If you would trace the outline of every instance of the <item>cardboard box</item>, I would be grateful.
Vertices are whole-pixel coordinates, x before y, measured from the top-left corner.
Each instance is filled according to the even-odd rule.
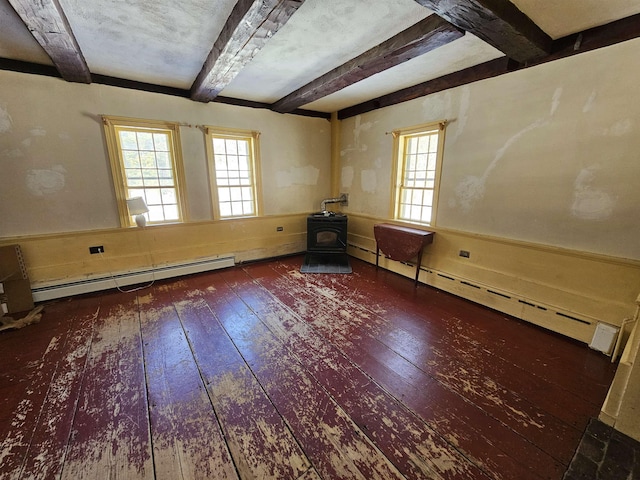
[[[24,312],[32,310],[34,308],[34,304],[29,280],[20,279],[2,282],[4,293],[0,294],[0,303],[2,312],[6,309],[6,313]]]
[[[0,246],[0,316],[9,313],[22,312],[31,310],[34,306],[30,283],[21,250],[19,245]]]
[[[19,245],[14,245],[0,246],[0,282],[11,280],[16,280],[20,279],[24,280],[28,280],[28,276],[21,250]]]

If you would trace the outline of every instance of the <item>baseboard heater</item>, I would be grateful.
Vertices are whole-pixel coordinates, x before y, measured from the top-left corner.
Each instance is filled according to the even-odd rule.
[[[202,259],[176,264],[171,264],[107,276],[83,279],[79,281],[37,286],[32,289],[33,299],[37,302],[115,288],[128,286],[152,281],[208,271],[235,266],[235,256],[230,256]]]
[[[599,320],[586,315],[573,313],[555,306],[533,300],[528,298],[524,298],[513,292],[501,291],[497,289],[447,273],[428,268],[420,267],[420,271],[427,275],[422,277],[425,284],[435,287],[508,314],[563,334],[587,343],[593,334]],[[570,328],[573,333],[569,334],[565,328],[561,328],[557,323],[558,319],[571,321],[574,326]],[[376,252],[349,242],[348,247],[356,248],[375,257]],[[484,301],[491,296],[503,303],[500,307],[493,301]],[[529,311],[521,310],[524,306],[529,307]],[[485,291],[488,295],[484,299],[482,295]],[[416,264],[406,264],[414,268]]]

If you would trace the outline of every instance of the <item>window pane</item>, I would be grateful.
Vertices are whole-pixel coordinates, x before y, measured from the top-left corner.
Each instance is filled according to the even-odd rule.
[[[248,171],[250,170],[249,161],[249,157],[245,156],[240,156],[239,155],[238,160],[239,169],[243,171]]]
[[[228,139],[225,141],[226,153],[228,155],[233,155],[237,154],[237,140]]]
[[[156,155],[157,168],[171,169],[171,160],[168,152],[157,152]]]
[[[213,146],[214,152],[217,156],[219,154],[224,156],[226,152],[224,139],[217,138],[213,138]]]
[[[149,220],[152,222],[160,222],[165,220],[164,215],[163,209],[161,205],[153,206],[155,205],[148,205],[149,209],[148,216],[149,214]]]
[[[137,151],[123,151],[123,159],[125,168],[140,168],[140,160],[139,155]]]
[[[151,205],[155,205],[162,204],[162,202],[160,192],[158,189],[147,189],[146,192],[146,202],[148,206]]]
[[[426,206],[422,208],[422,214],[421,221],[426,222],[427,222],[431,221],[432,215],[432,207],[428,207]]]
[[[162,188],[161,190],[162,202],[165,204],[176,204],[177,206],[177,197],[175,189],[169,188]]]
[[[226,170],[227,166],[226,159],[226,155],[222,154],[216,154],[215,157],[215,167],[216,171],[221,171]]]
[[[428,190],[424,190],[424,192],[423,205],[431,207],[433,204],[433,195],[434,191],[432,190],[426,189]]]
[[[231,205],[228,201],[224,203],[220,203],[220,215],[223,217],[228,217],[232,215],[231,210]]]
[[[219,188],[218,191],[218,200],[221,202],[226,202],[230,201],[230,193],[228,188]]]
[[[230,189],[231,201],[238,201],[242,200],[241,189],[239,188],[232,188]]]
[[[422,205],[422,199],[423,195],[422,194],[422,190],[415,190],[412,192],[412,196],[411,203],[415,205]]]
[[[179,212],[177,206],[178,205],[165,205],[164,210],[164,215],[166,220],[178,220],[179,218]]]
[[[144,168],[156,168],[156,164],[155,155],[153,152],[140,152],[140,156],[141,166]]]
[[[138,145],[138,149],[141,150],[154,151],[153,135],[151,133],[143,132],[137,132]]]
[[[132,131],[120,131],[119,133],[120,141],[122,149],[127,149],[136,150],[138,149],[136,133]]]
[[[168,140],[168,136],[167,134],[155,133],[153,135],[155,150],[156,151],[168,152],[169,151]]]
[[[417,152],[417,139],[415,138],[409,138],[407,142],[407,154],[416,154]]]
[[[243,214],[242,206],[242,202],[233,202],[231,203],[232,215],[235,216],[242,216]]]

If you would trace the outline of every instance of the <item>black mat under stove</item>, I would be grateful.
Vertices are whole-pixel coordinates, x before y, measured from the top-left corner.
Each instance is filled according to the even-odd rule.
[[[345,274],[352,273],[352,269],[350,264],[348,255],[346,253],[328,254],[306,253],[303,264],[300,270],[303,273],[326,273]]]

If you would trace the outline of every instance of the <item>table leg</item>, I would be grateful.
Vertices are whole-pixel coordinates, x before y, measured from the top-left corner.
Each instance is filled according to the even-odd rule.
[[[423,251],[423,249],[422,247],[419,251],[417,261],[416,269],[415,282],[415,286],[419,285],[418,284],[418,281],[421,263]]]

